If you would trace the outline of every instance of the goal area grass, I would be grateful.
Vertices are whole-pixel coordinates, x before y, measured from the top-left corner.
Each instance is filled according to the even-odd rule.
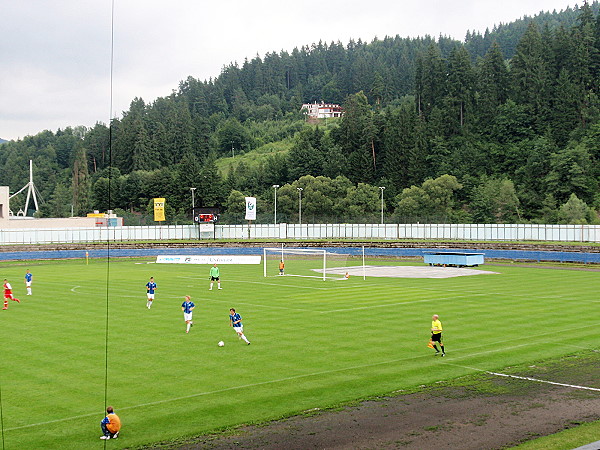
[[[20,303],[10,302],[8,310],[1,311],[3,334],[0,386],[3,441],[5,448],[46,448],[79,449],[102,445],[100,425],[106,405],[112,405],[124,424],[119,439],[106,443],[112,448],[131,448],[219,431],[247,423],[255,423],[463,376],[599,348],[600,336],[595,332],[600,280],[597,272],[549,266],[487,265],[472,270],[493,270],[494,275],[439,278],[352,277],[342,282],[309,277],[263,276],[263,265],[220,265],[222,289],[209,291],[209,265],[152,264],[152,259],[74,260],[3,262],[2,269]],[[438,314],[443,324],[447,357],[435,357],[427,345],[432,314]],[[239,339],[228,323],[230,307],[240,313],[250,345]],[[186,294],[195,302],[194,326],[187,335],[181,305]],[[314,259],[297,259],[294,271],[301,274],[321,268]],[[158,285],[152,309],[146,308],[146,284],[152,275]],[[423,262],[367,260],[369,265],[420,266]],[[26,268],[33,273],[33,296],[26,296],[23,280]]]

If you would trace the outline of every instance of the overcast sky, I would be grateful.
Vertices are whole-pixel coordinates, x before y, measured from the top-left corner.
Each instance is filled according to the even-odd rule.
[[[59,128],[82,125],[92,127],[97,122],[108,123],[110,117],[121,116],[135,96],[151,102],[176,90],[179,82],[190,76],[203,80],[218,76],[223,66],[272,51],[290,50],[321,40],[325,42],[340,41],[345,45],[351,38],[369,42],[375,37],[395,36],[408,37],[444,35],[463,40],[467,30],[479,31],[544,11],[562,10],[577,5],[570,0],[505,0],[498,2],[463,0],[400,1],[396,0],[328,0],[324,2],[287,2],[280,0],[221,0],[213,2],[194,0],[115,0],[114,23],[111,19],[112,0],[20,0],[4,2],[0,19],[2,34],[0,41],[0,138],[16,139],[48,129],[54,132]],[[112,87],[113,108],[111,112],[111,30],[114,25]]]

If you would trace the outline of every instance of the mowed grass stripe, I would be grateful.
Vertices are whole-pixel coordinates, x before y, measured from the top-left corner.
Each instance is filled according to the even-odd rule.
[[[13,302],[1,318],[9,339],[2,358],[3,404],[6,448],[87,448],[98,439],[104,401],[104,346],[107,285],[109,320],[109,358],[108,401],[120,411],[125,424],[122,440],[111,442],[113,448],[130,447],[156,441],[197,434],[237,424],[258,421],[463,375],[470,369],[448,366],[426,348],[431,315],[438,312],[444,322],[449,363],[454,357],[464,365],[494,371],[509,365],[558,356],[599,344],[584,319],[600,286],[595,273],[513,267],[493,267],[500,274],[433,280],[386,278],[325,282],[317,278],[263,277],[262,266],[221,266],[223,290],[208,291],[208,266],[145,265],[122,259],[111,260],[108,281],[106,264],[96,260],[87,266],[81,261],[48,261],[31,267],[34,274],[34,295],[19,305]],[[228,307],[236,307],[242,315],[251,346],[244,345],[228,325]],[[183,296],[190,293],[197,305],[191,334],[186,334],[180,307]],[[3,270],[19,294],[24,294],[24,265],[8,265]],[[160,286],[152,310],[145,308],[145,284],[152,275]],[[215,346],[218,340],[225,340],[225,348]],[[71,417],[67,428],[60,419]]]

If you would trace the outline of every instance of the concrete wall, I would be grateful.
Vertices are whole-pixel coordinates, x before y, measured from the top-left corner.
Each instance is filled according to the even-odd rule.
[[[90,228],[96,226],[96,218],[81,217],[63,218],[46,218],[38,219],[30,217],[14,216],[0,218],[0,229],[40,229],[63,228]],[[0,205],[0,213],[3,205]]]
[[[0,221],[3,221],[4,219],[8,219],[9,215],[9,186],[0,186]]]

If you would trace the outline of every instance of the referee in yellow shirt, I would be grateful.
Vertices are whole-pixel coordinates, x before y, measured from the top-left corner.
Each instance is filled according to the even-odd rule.
[[[442,330],[443,332],[442,324],[437,314],[434,314],[432,317],[431,334],[432,332],[431,339],[435,350],[437,355],[440,351],[435,343],[439,343],[441,348],[441,357],[445,356],[445,351],[442,339]]]

